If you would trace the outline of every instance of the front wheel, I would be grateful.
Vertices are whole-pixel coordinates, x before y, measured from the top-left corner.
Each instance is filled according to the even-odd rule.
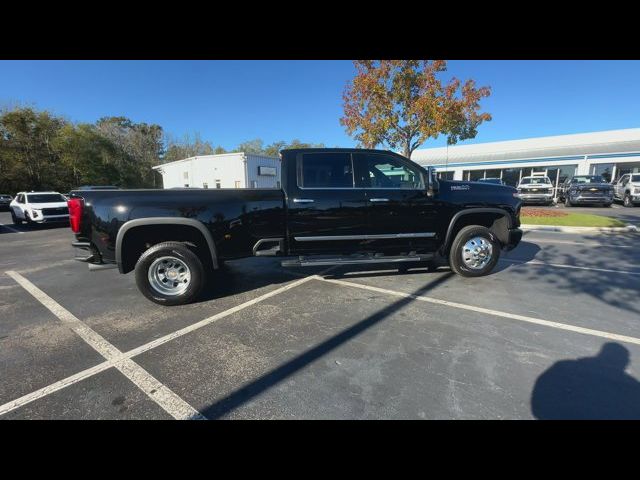
[[[626,193],[628,194],[625,194],[623,202],[624,207],[631,208],[629,207],[633,207],[633,203],[630,194]]]
[[[24,222],[16,216],[12,208],[11,213],[11,217],[14,225],[20,225]]]
[[[449,255],[449,262],[452,270],[459,275],[467,277],[477,277],[486,275],[494,268],[499,258],[501,246],[494,234],[487,228],[482,226],[472,225],[462,228],[453,241]]]
[[[135,268],[136,284],[143,295],[155,303],[168,306],[187,304],[195,300],[201,292],[205,282],[205,270],[198,256],[184,244],[176,242],[164,242],[151,247],[143,253],[137,262]]]

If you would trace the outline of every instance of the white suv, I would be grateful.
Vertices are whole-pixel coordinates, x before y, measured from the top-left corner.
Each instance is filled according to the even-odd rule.
[[[19,192],[10,203],[11,214],[14,224],[29,223],[37,223],[68,222],[69,218],[68,208],[66,199],[59,192]]]
[[[614,186],[614,194],[615,198],[623,201],[625,207],[631,207],[640,203],[640,173],[624,174]]]

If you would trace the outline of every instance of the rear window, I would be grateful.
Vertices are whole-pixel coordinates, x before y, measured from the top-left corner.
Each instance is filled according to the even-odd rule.
[[[62,195],[58,194],[27,194],[27,201],[30,203],[45,203],[62,202],[66,202],[66,199]]]
[[[301,156],[298,161],[298,186],[304,188],[353,188],[354,183],[351,156],[347,153],[309,153]]]

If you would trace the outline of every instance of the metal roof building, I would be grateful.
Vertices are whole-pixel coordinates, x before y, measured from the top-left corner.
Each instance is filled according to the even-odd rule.
[[[434,166],[441,177],[457,180],[475,180],[486,177],[500,177],[507,183],[515,186],[521,177],[537,172],[546,172],[554,183],[562,182],[567,176],[578,174],[601,174],[609,181],[619,178],[623,173],[640,173],[640,128],[627,129],[494,142],[416,150],[411,159],[424,166]]]
[[[241,152],[213,155],[205,155],[187,158],[151,167],[162,175],[164,188],[183,188],[187,187],[196,188],[280,188],[280,158],[272,157]]]

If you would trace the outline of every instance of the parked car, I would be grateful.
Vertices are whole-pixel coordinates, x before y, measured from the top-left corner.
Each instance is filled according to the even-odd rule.
[[[606,207],[610,207],[613,201],[613,190],[610,184],[605,181],[600,175],[576,175],[567,179],[564,183],[559,186],[558,200],[564,202],[567,207],[579,204],[600,204]]]
[[[501,179],[497,177],[493,178],[494,177],[487,177],[489,178],[484,178],[477,180],[478,182],[485,183],[489,183],[501,185],[505,185],[505,182]]]
[[[224,260],[254,256],[296,256],[281,263],[286,266],[298,266],[391,263],[402,266],[419,262],[429,268],[447,262],[455,273],[467,277],[478,277],[492,272],[502,249],[515,248],[522,236],[519,217],[521,203],[513,187],[469,182],[437,180],[434,169],[426,169],[398,154],[387,151],[356,149],[294,149],[281,151],[282,189],[227,189],[74,191],[69,201],[70,225],[77,238],[73,245],[82,253],[76,259],[89,263],[90,269],[118,268],[121,273],[134,271],[138,289],[151,301],[167,306],[192,302],[202,289],[209,271],[218,268]]]
[[[10,204],[13,223],[18,225],[24,222],[28,223],[40,223],[67,222],[69,218],[68,206],[64,196],[57,192],[19,192]]]
[[[549,205],[553,203],[554,194],[553,193],[553,185],[548,176],[527,176],[526,177],[522,177],[517,187],[518,195],[524,204],[540,204]]]
[[[622,200],[625,207],[631,207],[640,204],[640,173],[624,174],[613,186],[614,193],[614,197],[619,200]]]
[[[14,198],[10,195],[6,194],[0,194],[0,209],[8,209],[10,208],[10,204],[13,199]]]

